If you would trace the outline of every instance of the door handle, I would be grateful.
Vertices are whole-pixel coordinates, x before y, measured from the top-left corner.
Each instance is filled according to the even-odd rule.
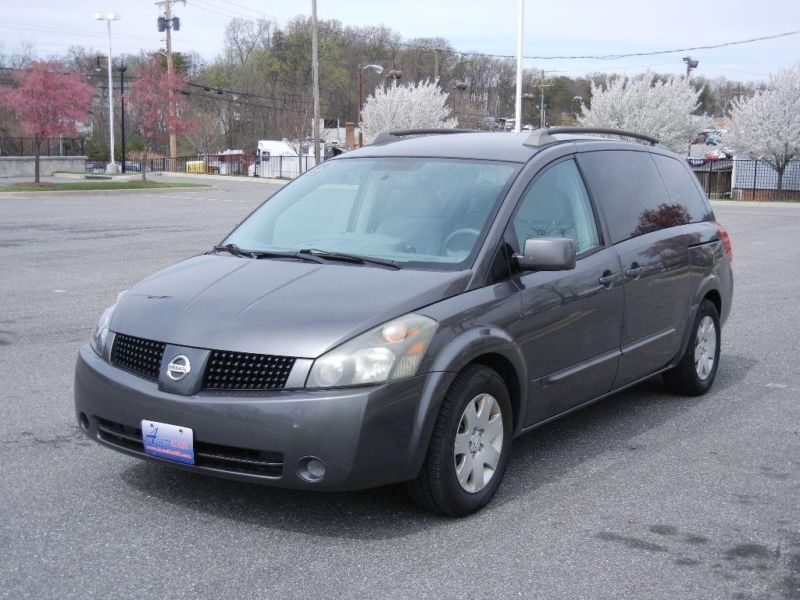
[[[614,273],[607,269],[599,279],[600,284],[606,287],[610,287],[618,278],[618,274]]]
[[[628,279],[638,280],[642,273],[644,268],[637,263],[635,261],[628,270],[626,270],[625,274]]]

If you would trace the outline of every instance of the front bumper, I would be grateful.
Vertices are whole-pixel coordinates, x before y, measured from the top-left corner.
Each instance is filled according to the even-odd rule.
[[[75,376],[75,401],[76,415],[83,431],[93,440],[119,451],[187,470],[282,487],[339,490],[353,490],[410,480],[416,477],[424,459],[432,426],[439,402],[454,377],[451,373],[435,372],[384,385],[340,390],[260,392],[203,392],[190,396],[161,392],[156,383],[114,367],[99,357],[87,345],[80,349]],[[145,455],[138,437],[142,419],[190,427],[194,431],[196,464],[188,465]],[[299,462],[306,457],[314,457],[324,461],[326,474],[322,481],[311,483],[298,475]]]

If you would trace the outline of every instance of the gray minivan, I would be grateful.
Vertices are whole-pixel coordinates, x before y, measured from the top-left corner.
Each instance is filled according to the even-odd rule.
[[[721,327],[730,313],[733,287],[730,240],[684,160],[646,136],[617,131],[553,128],[522,134],[460,132],[456,130],[381,133],[372,145],[327,161],[290,183],[261,205],[214,248],[153,275],[129,289],[100,317],[90,343],[80,349],[75,378],[75,405],[79,425],[88,436],[111,449],[197,472],[284,487],[345,491],[406,481],[413,498],[426,509],[461,516],[483,507],[498,490],[515,436],[658,374],[677,394],[704,394],[713,383],[719,360]]]

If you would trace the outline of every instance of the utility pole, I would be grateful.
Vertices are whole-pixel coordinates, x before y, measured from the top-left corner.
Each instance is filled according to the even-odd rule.
[[[440,48],[434,48],[434,83],[438,85],[439,77],[439,56]]]
[[[516,91],[515,106],[515,122],[514,133],[521,133],[522,108],[522,91],[523,69],[523,30],[524,8],[524,0],[518,0],[518,20],[517,53]]]
[[[686,76],[687,80],[690,79],[691,73],[692,70],[698,67],[699,63],[699,60],[693,60],[690,56],[686,55],[682,60],[686,63]]]
[[[172,15],[171,6],[171,0],[164,0],[164,5],[165,19],[168,24],[166,31],[166,42],[167,66],[168,76],[171,82],[173,77],[174,67],[172,52],[172,48],[171,33],[172,29],[171,24]],[[169,148],[170,158],[174,159],[177,154],[176,136],[174,132],[170,131],[169,136]],[[171,84],[169,87],[169,109],[170,121],[174,121],[174,93]]]
[[[540,93],[540,106],[539,111],[540,115],[540,119],[539,128],[546,128],[546,119],[545,96],[544,88],[552,86],[552,84],[545,83],[545,72],[543,69],[541,72],[541,78],[540,82],[538,86]]]
[[[319,74],[318,41],[317,0],[312,0],[312,61],[313,83],[313,137],[315,164],[319,165],[321,161],[320,152],[320,107]]]
[[[165,32],[166,56],[168,77],[172,80],[174,72],[174,66],[171,35],[172,30],[180,31],[180,21],[178,17],[174,17],[172,13],[172,4],[175,2],[183,2],[185,5],[185,0],[161,0],[155,4],[164,6],[164,16],[158,19],[158,32]],[[169,148],[170,158],[175,158],[177,154],[176,140],[176,136],[174,132],[170,132],[169,137]],[[169,96],[169,109],[170,120],[173,121],[175,117],[174,91],[170,85]]]

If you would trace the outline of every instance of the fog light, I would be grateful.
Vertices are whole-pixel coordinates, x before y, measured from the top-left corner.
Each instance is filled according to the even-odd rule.
[[[306,481],[314,483],[322,481],[324,479],[326,472],[326,468],[324,462],[319,458],[311,456],[302,457],[298,462],[297,473],[300,478]]]
[[[87,416],[84,412],[81,412],[79,416],[79,421],[81,426],[84,431],[88,431],[90,426],[89,425],[89,420]]]

